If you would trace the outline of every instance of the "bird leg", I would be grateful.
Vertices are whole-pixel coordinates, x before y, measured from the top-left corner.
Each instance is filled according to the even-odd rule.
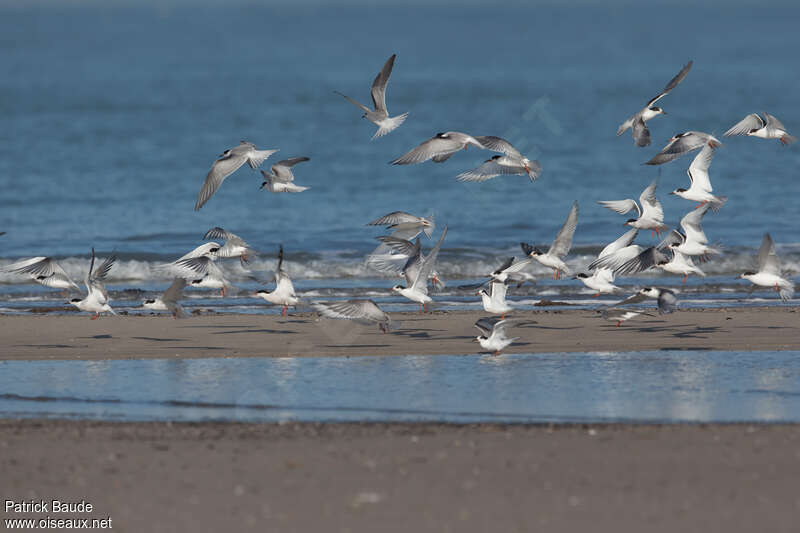
[[[601,293],[598,291],[597,293],[592,296],[594,297],[599,297]]]
[[[685,274],[682,280],[682,283],[686,283],[686,282],[688,278],[688,274]]]
[[[616,327],[620,327],[622,323],[622,321],[618,321],[616,325]]]
[[[241,259],[242,262],[247,263],[248,261],[246,254],[242,254],[240,259]]]
[[[789,144],[789,141],[786,135],[785,135],[780,138],[780,142],[785,146]]]
[[[288,311],[288,306],[283,306],[281,313],[282,316],[286,316]]]
[[[99,318],[99,313],[91,317],[91,320],[95,320]]]
[[[501,320],[505,320],[505,314],[502,314],[501,316]]]
[[[223,286],[220,291],[222,297],[226,296],[225,295],[225,289]]]
[[[502,353],[498,350],[496,351],[495,351],[493,355],[496,356],[502,355],[500,354]]]
[[[423,311],[422,310],[423,307],[422,304],[419,304],[419,309],[418,314],[422,314]]]

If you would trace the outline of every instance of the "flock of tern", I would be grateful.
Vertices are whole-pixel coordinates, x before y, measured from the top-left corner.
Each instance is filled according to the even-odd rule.
[[[651,182],[637,199],[602,200],[597,203],[619,214],[637,213],[625,222],[631,229],[606,246],[588,267],[591,274],[581,272],[572,276],[600,295],[624,292],[614,284],[616,276],[633,275],[653,268],[683,276],[684,283],[689,275],[706,276],[696,264],[720,253],[719,247],[711,245],[700,224],[708,211],[717,212],[728,198],[713,194],[709,170],[716,149],[723,144],[711,134],[695,131],[674,134],[665,147],[645,164],[659,165],[671,162],[692,151],[699,150],[686,171],[691,185],[669,193],[698,204],[681,219],[680,229],[671,229],[664,223],[664,211],[656,195],[657,181]],[[420,217],[397,210],[367,224],[386,227],[390,234],[378,237],[380,244],[366,259],[367,266],[402,277],[406,283],[393,286],[392,291],[419,305],[421,312],[435,304],[428,287],[440,288],[445,284],[434,267],[448,231],[445,225],[435,245],[424,255],[419,236],[423,233],[431,239],[435,228],[434,216]],[[508,287],[536,280],[526,269],[535,261],[553,270],[554,279],[572,274],[565,261],[578,223],[579,207],[575,200],[564,223],[547,251],[522,241],[524,259],[508,258],[480,284],[465,287],[478,290],[485,312],[498,316],[482,318],[475,323],[481,334],[473,339],[490,352],[499,353],[515,340],[507,335],[508,329],[525,321],[505,318],[515,310],[506,299]],[[208,242],[161,267],[175,279],[160,298],[145,300],[143,308],[168,311],[177,318],[188,316],[179,302],[185,287],[219,289],[223,295],[231,285],[219,263],[219,259],[238,258],[244,267],[255,251],[240,237],[216,226],[203,235]],[[389,163],[396,165],[420,164],[429,160],[441,164],[456,153],[471,147],[497,153],[472,170],[463,171],[455,177],[464,182],[483,181],[505,175],[527,176],[532,183],[542,175],[542,165],[519,152],[509,141],[496,136],[475,136],[455,131],[439,133]],[[213,162],[197,197],[194,209],[200,210],[220,188],[224,181],[246,163],[256,171],[277,149],[260,150],[252,142],[245,141],[225,151]],[[371,85],[372,109],[341,93],[334,91],[364,112],[362,116],[379,127],[372,139],[387,135],[405,122],[408,112],[390,117],[386,102],[386,89],[397,55],[391,55]],[[392,318],[370,299],[309,303],[321,316],[376,325],[384,332],[392,330]],[[782,272],[771,236],[765,233],[757,258],[758,270],[743,273],[740,277],[758,286],[773,288],[784,301],[792,297],[795,286]],[[676,88],[687,76],[694,62],[689,61],[648,104],[624,121],[617,130],[618,136],[631,129],[635,146],[644,147],[652,144],[648,121],[667,112],[655,104]],[[87,296],[69,301],[80,310],[93,313],[92,320],[104,312],[113,313],[103,282],[117,259],[113,254],[95,268],[94,248],[84,281]],[[602,309],[602,317],[619,324],[644,312],[626,307],[650,299],[655,300],[659,314],[672,312],[678,304],[675,290],[647,286],[626,299]],[[65,290],[81,290],[52,257],[36,257],[6,266],[3,271],[26,275],[46,287]],[[750,114],[725,132],[724,136],[743,135],[776,140],[785,145],[796,140],[775,116]],[[254,295],[282,308],[282,315],[301,302],[284,267],[283,246],[280,247],[273,291],[259,290]],[[273,193],[305,191],[309,188],[294,183],[293,167],[309,157],[291,157],[272,165],[269,172],[261,171],[264,179],[261,188]],[[645,247],[634,243],[640,230],[666,236],[658,245]]]

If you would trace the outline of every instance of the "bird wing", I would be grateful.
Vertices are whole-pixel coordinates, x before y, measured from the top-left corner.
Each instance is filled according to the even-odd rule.
[[[504,282],[494,281],[491,283],[490,296],[492,301],[498,304],[502,304],[505,302],[507,291],[507,286]]]
[[[195,205],[195,210],[199,210],[210,198],[217,190],[225,179],[244,164],[248,159],[247,154],[238,153],[232,150],[228,155],[220,158],[215,161],[208,173],[203,184]]]
[[[662,207],[655,195],[655,191],[657,187],[657,180],[653,180],[649,186],[644,190],[640,196],[640,201],[642,209],[641,216],[650,218],[659,222],[663,221],[664,216]]]
[[[426,287],[428,279],[433,270],[435,263],[443,242],[446,236],[448,229],[447,225],[445,225],[439,240],[434,247],[422,261],[412,287],[423,292]]]
[[[626,200],[610,201],[598,201],[598,203],[604,207],[609,209],[619,214],[624,214],[630,211],[636,209],[638,216],[641,216],[641,211],[639,207],[633,199],[624,199]]]
[[[768,130],[780,130],[787,131],[784,125],[775,117],[765,112],[762,112],[766,119],[766,123],[765,125]]]
[[[636,146],[641,147],[645,147],[651,145],[651,137],[650,132],[643,119],[642,115],[637,115],[632,124],[632,133]]]
[[[274,173],[278,180],[285,183],[291,182],[295,179],[293,173],[290,168],[301,162],[309,161],[311,159],[307,157],[295,157],[280,161],[271,167],[272,172]]]
[[[395,211],[379,218],[367,224],[370,225],[388,226],[403,223],[415,222],[413,223],[420,222],[420,217],[415,216],[405,212],[399,211]]]
[[[477,328],[482,332],[484,336],[490,336],[492,332],[496,323],[501,321],[501,318],[491,317],[485,317],[476,321],[474,325]]]
[[[577,226],[579,209],[577,199],[573,205],[564,224],[555,238],[548,252],[550,254],[562,259],[567,255],[571,246],[573,236]]]
[[[598,256],[598,258],[602,258],[618,251],[626,247],[630,246],[638,234],[638,229],[633,228],[605,247],[603,249]]]
[[[615,271],[624,264],[639,255],[645,249],[638,245],[630,245],[620,249],[611,254],[600,257],[591,263],[588,267],[591,270],[602,268],[607,268]]]
[[[657,302],[658,304],[659,314],[665,314],[672,313],[676,309],[678,302],[676,294],[671,289],[660,289],[660,293]]]
[[[724,133],[724,136],[744,135],[755,129],[760,129],[766,125],[759,115],[755,113],[751,113]]]
[[[650,298],[638,292],[631,296],[607,307],[612,308],[622,306],[635,304],[643,302]]]
[[[337,319],[347,319],[369,323],[386,321],[388,316],[376,303],[368,299],[364,300],[356,299],[346,301],[327,303],[316,302],[311,305],[325,317]]]
[[[63,270],[51,257],[36,257],[24,260],[6,266],[2,270],[6,272],[11,272],[28,274],[34,277],[48,277],[57,272],[65,274]]]
[[[494,136],[476,136],[475,138],[483,147],[492,151],[499,152],[512,156],[516,158],[522,159],[522,154],[508,141],[502,138]]]
[[[689,240],[702,244],[706,244],[708,241],[701,225],[702,219],[710,207],[710,204],[706,204],[687,213],[681,220],[680,225],[684,232],[687,241]]]
[[[169,265],[170,270],[174,272],[176,276],[187,278],[193,278],[200,276],[211,275],[215,277],[222,277],[221,270],[216,266],[211,258],[207,256],[199,256],[179,260]]]
[[[713,192],[708,171],[714,154],[714,150],[710,145],[706,144],[692,161],[687,171],[692,183],[704,191]]]
[[[499,175],[521,175],[527,173],[521,162],[518,164],[502,164],[499,158],[493,158],[486,161],[478,167],[460,174],[456,177],[458,181],[467,182],[479,182],[488,180]],[[532,169],[532,175],[537,176],[536,172]]]
[[[693,64],[693,61],[690,60],[681,70],[677,75],[670,80],[661,93],[652,99],[648,102],[647,107],[649,107],[660,99],[668,94],[672,90],[680,84],[687,75]]]
[[[616,275],[630,275],[642,272],[659,264],[663,264],[670,259],[656,247],[650,247],[640,253],[635,257],[625,262],[613,270]]]
[[[443,138],[437,136],[425,141],[415,148],[403,155],[392,161],[391,164],[397,165],[401,165],[421,163],[433,158],[435,162],[443,162],[462,146],[461,142],[452,138]]]
[[[370,112],[371,110],[362,104],[348,96],[336,91],[333,92],[343,97],[351,103],[366,113]]]
[[[386,62],[374,80],[371,89],[371,95],[374,107],[376,111],[381,111],[388,114],[385,98],[386,90],[386,86],[389,80],[393,67],[396,56],[394,53]]]
[[[644,164],[651,165],[659,165],[676,159],[685,153],[700,148],[704,144],[712,140],[710,135],[700,132],[690,131],[675,135],[665,147],[655,156]]]
[[[393,252],[399,254],[410,256],[416,253],[418,245],[408,240],[391,236],[380,236],[375,238],[384,244]],[[417,239],[417,243],[419,243],[419,239]]]
[[[162,295],[161,300],[166,304],[170,302],[175,303],[182,297],[183,291],[186,285],[186,281],[184,278],[176,277],[173,282],[166,290]]]
[[[775,250],[774,242],[768,232],[764,236],[758,255],[758,264],[759,272],[767,273],[779,276],[781,275],[780,268],[780,262]]]
[[[506,259],[501,266],[494,270],[492,273],[493,274],[497,275],[502,273],[506,271],[509,267],[511,267],[515,260],[515,256],[514,258],[513,256]]]

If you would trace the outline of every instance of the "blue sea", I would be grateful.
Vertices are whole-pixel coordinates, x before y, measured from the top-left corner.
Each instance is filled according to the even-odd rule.
[[[369,296],[396,310],[407,305],[388,290],[397,281],[363,266],[381,231],[365,223],[396,209],[436,217],[438,228],[450,226],[438,269],[449,285],[438,298],[445,305],[478,308],[478,298],[455,288],[487,272],[509,255],[521,256],[520,240],[549,245],[576,199],[581,209],[569,265],[575,272],[585,268],[602,246],[623,234],[625,218],[599,206],[595,201],[636,197],[656,177],[668,224],[673,226],[695,205],[667,193],[688,184],[689,155],[660,167],[642,166],[677,132],[696,129],[720,135],[747,114],[764,110],[778,116],[795,135],[800,135],[800,112],[796,104],[800,73],[796,67],[798,5],[748,7],[718,2],[705,7],[657,5],[611,7],[577,4],[522,7],[457,6],[425,7],[274,7],[252,4],[75,7],[51,3],[0,7],[0,232],[0,266],[31,256],[56,256],[76,281],[84,279],[92,246],[103,256],[115,251],[120,259],[108,278],[113,307],[134,310],[145,296],[163,290],[170,282],[154,266],[177,258],[198,245],[207,229],[219,225],[243,237],[261,253],[249,266],[256,271],[272,271],[280,243],[298,292],[307,299]],[[751,267],[764,232],[772,234],[785,268],[795,277],[800,269],[799,145],[783,147],[776,141],[739,137],[724,140],[709,169],[715,193],[730,197],[721,211],[704,218],[705,233],[726,252],[701,266],[710,276],[681,285],[679,277],[649,274],[619,281],[626,287],[657,283],[684,289],[683,305],[759,305],[780,303],[770,291],[747,294],[748,284],[735,276]],[[544,173],[534,184],[516,175],[478,183],[459,183],[454,177],[494,154],[470,149],[444,162],[399,167],[386,164],[436,133],[451,130],[504,137],[543,165]],[[229,177],[201,211],[192,208],[206,174],[217,155],[245,139],[278,151],[263,167],[290,156],[309,156],[311,160],[295,167],[296,182],[312,188],[301,194],[272,194],[259,190],[261,175],[245,166]],[[398,54],[386,97],[391,115],[410,112],[407,122],[386,137],[369,141],[376,128],[333,90],[368,103],[370,83],[392,53]],[[651,120],[652,147],[636,148],[629,134],[617,138],[616,126],[656,95],[690,58],[695,64],[683,83],[659,103],[669,114]],[[63,307],[64,297],[19,276],[0,274],[0,312],[26,312],[35,307]],[[208,291],[186,291],[189,305],[240,312],[276,312],[250,296],[257,285],[234,260],[224,267],[243,292],[223,298]],[[568,279],[553,282],[542,268],[540,283],[509,294],[522,307],[548,298],[587,306],[593,299],[581,283]],[[656,243],[648,234],[639,234],[639,244]]]

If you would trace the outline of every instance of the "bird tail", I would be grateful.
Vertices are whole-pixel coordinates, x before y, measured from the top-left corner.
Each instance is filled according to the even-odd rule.
[[[409,113],[407,112],[400,115],[393,117],[388,117],[384,119],[378,129],[373,136],[372,140],[383,136],[389,133],[401,125],[406,119]]]
[[[248,163],[250,167],[254,170],[264,162],[269,156],[278,151],[279,150],[256,150],[248,159]]]
[[[797,138],[788,134],[784,134],[780,139],[780,141],[783,145],[787,145],[793,143],[797,141]]]
[[[727,196],[719,196],[709,202],[710,208],[714,213],[718,212],[720,208],[724,205],[728,198]]]

